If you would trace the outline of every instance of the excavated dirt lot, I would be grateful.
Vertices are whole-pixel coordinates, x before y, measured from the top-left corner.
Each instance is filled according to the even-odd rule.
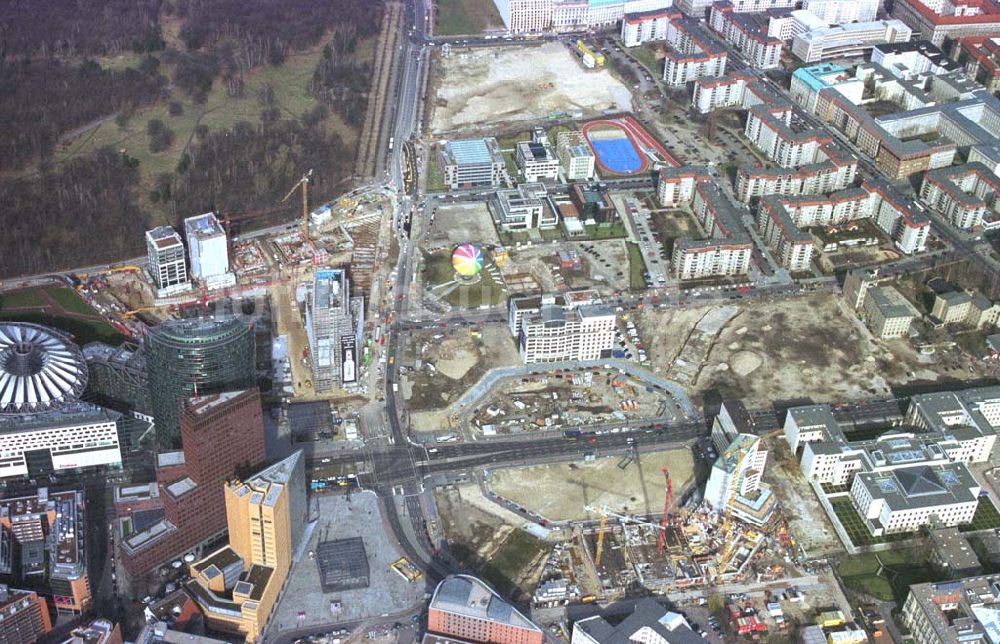
[[[516,526],[524,524],[524,519],[486,499],[477,485],[469,485],[435,489],[434,496],[444,532],[449,542],[450,554],[464,565],[472,569],[506,595],[522,599],[528,598],[538,582],[551,545],[528,534]]]
[[[447,427],[447,406],[484,375],[488,369],[519,364],[517,350],[507,328],[503,326],[487,326],[482,329],[482,338],[473,337],[468,328],[445,329],[422,332],[414,335],[406,349],[402,362],[407,371],[402,380],[402,387],[411,415],[412,428],[417,431],[437,431]],[[415,369],[418,358],[422,367]]]
[[[623,469],[619,467],[623,455],[600,457],[593,462],[548,464],[521,468],[498,469],[492,472],[488,487],[498,494],[553,521],[593,518],[584,509],[585,505],[606,506],[611,510],[624,513],[659,514],[662,510],[666,494],[663,467],[669,467],[675,498],[693,479],[693,459],[690,450],[640,453],[638,463],[633,461]]]
[[[811,399],[816,402],[891,396],[890,386],[937,380],[942,370],[936,363],[937,357],[919,356],[906,339],[875,343],[858,318],[835,296],[824,294],[737,306],[738,313],[725,324],[717,335],[707,339],[706,351],[683,350],[682,363],[693,355],[704,355],[700,364],[682,364],[683,372],[693,375],[692,395],[698,397],[715,388],[723,398],[740,397],[751,407],[765,407],[776,401]],[[637,317],[640,336],[658,372],[671,373],[679,368],[675,363],[699,322],[709,313],[716,312],[723,307],[713,306],[674,311],[646,312]]]
[[[607,109],[626,112],[630,107],[630,91],[606,70],[585,70],[565,44],[549,43],[539,46],[454,50],[448,57],[435,57],[432,69],[432,105],[431,131],[435,133],[459,131],[487,123],[491,124],[544,118],[553,112],[583,112],[586,118]]]

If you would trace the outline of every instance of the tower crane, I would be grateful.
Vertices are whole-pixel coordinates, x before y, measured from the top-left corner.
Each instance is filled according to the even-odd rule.
[[[291,197],[297,189],[301,187],[302,199],[303,234],[304,240],[308,240],[309,236],[308,227],[309,216],[308,197],[308,187],[314,170],[309,169],[296,184],[295,184],[281,201],[283,203]]]
[[[668,467],[663,467],[663,473],[665,478],[666,494],[663,511],[660,524],[660,532],[658,536],[658,552],[662,553],[664,549],[666,541],[667,528],[669,520],[669,513],[673,505],[673,494],[672,483]]]
[[[599,568],[602,556],[605,533],[607,514],[602,513],[600,517],[599,529],[594,562],[595,564],[595,568]]]
[[[736,544],[737,540],[730,537],[730,532],[732,528],[732,519],[731,504],[738,491],[741,467],[746,453],[744,449],[737,447],[738,452],[732,477],[721,511],[724,518],[721,532],[725,545],[717,569],[717,575],[720,580],[725,570],[736,551]]]

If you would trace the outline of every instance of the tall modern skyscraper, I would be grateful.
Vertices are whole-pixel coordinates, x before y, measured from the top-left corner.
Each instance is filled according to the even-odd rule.
[[[195,549],[198,545],[223,533],[226,528],[226,502],[223,488],[242,466],[256,467],[265,460],[264,432],[259,391],[255,388],[184,399],[180,412],[180,429],[183,451],[158,454],[156,474],[159,491],[158,502],[164,513],[163,519],[142,531],[132,533],[120,543],[121,560],[129,575],[129,581],[136,579],[154,567]]]
[[[205,318],[166,321],[151,329],[146,340],[146,356],[150,401],[155,423],[158,442],[162,448],[172,449],[180,445],[178,414],[181,400],[190,397],[254,387],[256,383],[255,360],[255,342],[252,330],[246,323],[234,317],[224,318]]]
[[[158,296],[165,296],[192,288],[189,281],[184,247],[179,234],[171,226],[161,226],[146,232],[148,270],[156,285]]]
[[[267,623],[292,564],[292,557],[302,538],[307,517],[304,457],[300,451],[250,477],[246,482],[231,481],[225,485],[226,512],[229,538],[229,544],[190,566],[192,579],[186,585],[205,614],[207,625],[216,630],[243,634],[248,642],[256,641]]]

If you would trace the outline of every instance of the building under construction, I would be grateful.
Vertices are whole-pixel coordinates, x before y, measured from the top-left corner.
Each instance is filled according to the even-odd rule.
[[[363,298],[350,298],[350,286],[346,271],[337,269],[322,269],[315,272],[312,288],[305,306],[306,329],[309,341],[314,387],[317,392],[329,391],[335,387],[350,388],[358,382],[358,371],[361,363],[358,358],[364,314]]]

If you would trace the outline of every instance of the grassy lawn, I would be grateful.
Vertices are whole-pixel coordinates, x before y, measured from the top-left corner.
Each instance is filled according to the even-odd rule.
[[[629,259],[629,269],[630,289],[635,290],[641,290],[646,288],[646,283],[643,277],[645,271],[645,267],[642,258],[640,249],[638,245],[633,243],[628,243]]]
[[[493,0],[437,0],[434,14],[435,18],[435,24],[434,33],[441,36],[478,34],[487,29],[498,29],[503,27],[503,21],[495,6]]]
[[[446,190],[443,169],[436,154],[432,156],[427,165],[427,171],[425,191],[429,193],[434,192],[442,192]]]
[[[0,312],[13,309],[39,307],[43,307],[49,304],[40,289],[24,289],[20,290],[0,293]]]
[[[624,223],[619,222],[608,226],[603,226],[598,224],[585,226],[587,236],[586,239],[591,240],[598,240],[622,238],[626,237],[626,232]]]
[[[662,61],[656,58],[657,48],[650,46],[640,46],[622,49],[646,68],[655,77],[659,77],[662,73]]]
[[[547,549],[546,543],[521,530],[514,530],[492,558],[484,567],[481,573],[484,578],[502,594],[509,596],[516,586],[516,581],[531,562]]]
[[[828,499],[829,500],[846,532],[855,546],[864,546],[901,541],[910,538],[912,534],[896,534],[883,537],[873,537],[863,519],[858,513],[848,497]]]
[[[124,337],[73,291],[68,287],[51,287],[26,289],[0,294],[0,319],[7,321],[33,323],[51,327],[72,335],[79,346],[96,340],[116,345],[123,341]],[[53,300],[71,315],[67,315],[51,304]]]
[[[904,600],[911,585],[926,582],[939,580],[940,576],[926,563],[927,553],[919,548],[897,548],[889,551],[878,553],[865,553],[847,558],[838,564],[836,571],[848,588],[867,593],[881,600],[900,603]]]
[[[82,315],[97,315],[96,311],[74,291],[65,287],[50,287],[45,289],[45,293],[59,304],[66,312],[75,313]]]
[[[489,271],[490,265],[486,264],[481,274],[479,282],[471,285],[460,285],[445,294],[446,287],[434,288],[433,292],[453,306],[460,308],[474,309],[484,305],[496,305],[505,300],[506,292],[501,283],[495,280]],[[434,287],[453,281],[455,273],[451,263],[450,253],[438,253],[433,255],[424,255],[424,267],[423,271],[425,286]]]
[[[990,498],[986,496],[980,496],[975,514],[972,523],[960,527],[959,529],[964,532],[983,530],[994,530],[1000,528],[1000,514]]]
[[[39,324],[55,328],[71,335],[77,344],[81,346],[90,342],[99,341],[116,346],[125,340],[124,336],[103,320],[93,319],[83,319],[72,317],[66,317],[41,312],[37,313],[3,313],[2,316],[5,321],[23,322]]]

